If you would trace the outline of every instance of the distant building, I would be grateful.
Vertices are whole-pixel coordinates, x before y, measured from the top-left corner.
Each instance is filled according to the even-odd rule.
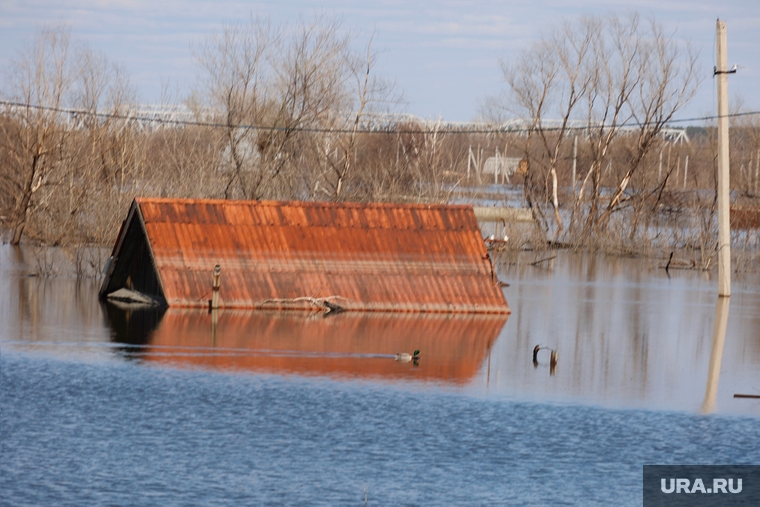
[[[509,178],[516,174],[525,174],[527,171],[527,160],[519,157],[512,157],[494,156],[486,159],[483,165],[482,174],[493,174],[496,182],[500,175],[504,180],[509,181]]]

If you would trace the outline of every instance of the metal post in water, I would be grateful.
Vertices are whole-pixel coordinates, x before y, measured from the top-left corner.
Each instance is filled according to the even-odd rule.
[[[214,266],[213,277],[212,292],[211,309],[210,307],[211,315],[211,322],[212,346],[216,348],[217,342],[218,312],[219,302],[220,279],[221,268],[218,264]]]
[[[217,337],[218,319],[218,315],[219,309],[215,309],[211,311],[211,335],[212,347],[217,347]]]
[[[552,349],[551,351],[550,360],[550,376],[554,376],[556,372],[556,369],[558,361],[558,354],[556,349]]]
[[[211,305],[211,309],[214,310],[218,309],[219,305],[220,276],[221,272],[221,267],[217,264],[214,268],[213,274],[212,297]]]

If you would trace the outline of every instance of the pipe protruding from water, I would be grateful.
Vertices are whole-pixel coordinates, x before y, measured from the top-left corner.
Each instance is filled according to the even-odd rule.
[[[554,375],[556,371],[556,368],[558,360],[558,355],[557,350],[553,349],[551,350],[550,363],[550,375]]]
[[[557,350],[549,347],[543,347],[537,343],[533,350],[532,360],[534,367],[538,367],[538,354],[540,350],[545,349],[550,349],[550,374],[554,375],[556,368],[558,360],[558,354]]]

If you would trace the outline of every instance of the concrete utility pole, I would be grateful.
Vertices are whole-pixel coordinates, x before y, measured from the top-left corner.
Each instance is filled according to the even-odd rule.
[[[702,408],[702,413],[712,413],[715,409],[723,353],[726,336],[727,324],[729,312],[729,304],[730,298],[723,297],[719,297],[716,306],[713,338],[705,397]]]
[[[729,201],[730,197],[729,156],[728,88],[728,74],[736,71],[727,69],[727,39],[725,22],[718,19],[716,23],[717,53],[717,65],[713,72],[717,79],[718,111],[718,206],[719,236],[718,240],[719,268],[719,296],[730,297],[731,260],[730,255],[730,214]]]

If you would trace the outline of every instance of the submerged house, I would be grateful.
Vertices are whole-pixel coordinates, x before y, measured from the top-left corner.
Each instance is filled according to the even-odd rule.
[[[415,205],[137,198],[132,204],[115,243],[100,292],[101,299],[118,298],[124,293],[171,307],[210,307],[215,265],[221,270],[217,301],[220,308],[253,309],[312,309],[316,307],[344,310],[375,311],[478,313],[509,314],[509,308],[496,278],[471,205]]]

